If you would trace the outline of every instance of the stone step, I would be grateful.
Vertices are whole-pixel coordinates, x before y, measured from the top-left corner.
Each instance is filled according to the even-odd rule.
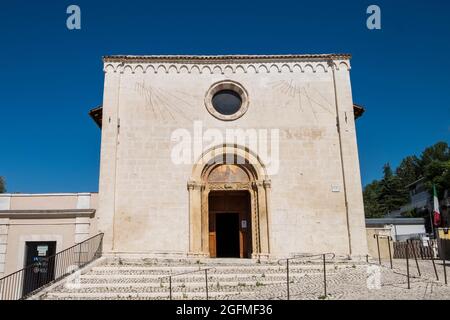
[[[165,283],[169,281],[169,277],[162,277],[158,275],[103,275],[88,274],[80,276],[80,282],[88,284],[89,283],[161,283],[161,282]],[[208,275],[208,281],[214,282],[221,281],[244,281],[249,280],[274,281],[286,279],[286,273],[280,274],[268,274],[263,276],[262,274],[222,274]],[[189,274],[185,276],[172,277],[172,283],[183,282],[203,282],[205,278],[202,274],[197,275]],[[302,279],[306,274],[290,274],[290,279]],[[307,275],[314,275],[321,276],[323,273],[311,273]]]
[[[152,283],[106,283],[102,284],[96,283],[82,284],[69,284],[58,287],[59,292],[121,292],[128,291],[133,292],[150,290],[151,291],[167,291],[169,288],[169,283],[159,283],[156,282]],[[214,291],[220,291],[227,290],[233,287],[255,287],[282,284],[287,282],[281,280],[275,281],[274,280],[268,281],[246,281],[235,281],[209,282],[207,287]],[[201,291],[205,289],[205,282],[180,282],[176,283],[172,283],[172,290],[190,290]]]
[[[44,300],[125,300],[129,299],[136,300],[140,299],[145,300],[151,299],[154,300],[169,300],[169,292],[142,292],[138,293],[132,292],[128,292],[124,293],[120,292],[85,293],[85,292],[51,292],[40,298]],[[214,300],[227,298],[234,299],[239,299],[239,295],[244,294],[252,294],[254,291],[231,291],[227,292],[212,292],[208,293],[209,299]],[[171,294],[173,300],[205,300],[206,296],[205,292],[186,293],[184,292],[175,292]]]
[[[188,270],[192,270],[210,268],[218,270],[233,269],[237,270],[258,269],[285,269],[287,264],[263,265],[259,264],[245,265],[236,265],[232,264],[226,265],[116,265],[106,264],[98,266],[92,268],[92,270],[113,269],[122,270],[120,269],[138,270],[151,269],[160,270],[173,269]],[[291,268],[314,269],[322,269],[324,265],[320,264],[290,264],[289,267]],[[349,268],[358,265],[344,264],[327,264],[326,267],[329,268]]]
[[[94,278],[96,279],[109,277],[110,278],[145,278],[152,279],[169,278],[170,275],[172,275],[172,279],[183,278],[194,278],[205,279],[205,272],[195,272],[193,273],[185,273],[180,274],[178,273],[155,273],[143,274],[133,273],[129,274],[117,273],[106,274],[100,273],[88,273],[81,275],[81,278],[87,278],[85,279]],[[247,276],[251,277],[278,276],[286,275],[286,271],[276,272],[255,272],[247,271],[245,272],[208,272],[208,277],[222,277]],[[321,274],[324,272],[320,271],[312,272],[307,273],[292,273],[293,275],[314,274]],[[330,274],[331,274],[333,270],[330,270]]]
[[[124,263],[120,263],[104,261],[102,265],[94,266],[85,273],[80,276],[78,284],[76,279],[68,283],[61,283],[39,297],[45,299],[63,300],[72,299],[162,299],[167,300],[169,296],[169,275],[172,275],[172,291],[174,299],[205,299],[206,294],[204,269],[208,267],[208,290],[210,299],[235,299],[252,297],[255,293],[268,290],[283,291],[286,285],[286,266],[275,263],[255,263],[254,261],[242,263],[225,259],[219,263],[203,264],[181,261],[177,263],[162,263],[159,259],[155,265],[142,260]],[[319,263],[302,263],[294,264],[290,263],[290,283],[302,283],[311,278],[321,279],[323,275],[323,265]],[[336,272],[365,267],[365,264],[351,263],[327,263],[327,275],[333,276]]]
[[[226,258],[213,258],[191,259],[129,259],[109,258],[105,260],[108,265],[131,266],[158,266],[163,265],[170,266],[174,265],[193,266],[205,266],[203,265],[214,266],[230,265],[239,266],[255,266],[253,265],[268,266],[285,265],[287,261],[283,260],[259,261],[252,259]],[[322,265],[323,263],[321,259],[316,259],[310,260],[306,259],[298,259],[290,260],[290,265]],[[340,265],[357,264],[365,264],[365,261],[351,261],[347,259],[336,259],[332,260],[327,260],[327,264],[336,264]]]
[[[188,268],[184,266],[177,266],[167,267],[163,266],[157,267],[124,267],[102,266],[100,267],[95,267],[91,270],[91,274],[162,274],[160,275],[178,274],[196,271],[199,273],[204,272],[203,269],[195,268]],[[275,272],[286,273],[286,267],[274,266],[267,266],[263,267],[259,266],[244,267],[238,268],[234,266],[228,266],[226,267],[217,267],[208,270],[208,274],[219,273],[262,273]],[[318,267],[290,266],[290,272],[295,273],[322,272],[324,268]],[[349,266],[327,266],[327,272],[331,272],[348,268],[352,268]]]

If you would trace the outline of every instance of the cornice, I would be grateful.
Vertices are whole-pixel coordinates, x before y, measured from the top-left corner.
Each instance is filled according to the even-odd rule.
[[[103,57],[104,67],[104,72],[137,73],[187,73],[210,74],[241,73],[302,72],[327,72],[333,67],[337,70],[343,69],[350,70],[350,61],[351,56],[348,54],[318,54],[316,55],[235,55],[213,56],[122,56],[107,56]]]
[[[88,217],[93,217],[96,211],[95,209],[55,209],[51,209],[49,210],[0,210],[0,218],[26,219],[41,218],[65,218]]]
[[[331,54],[298,54],[276,55],[107,55],[103,57],[103,62],[170,62],[193,63],[204,62],[215,63],[233,63],[247,61],[251,62],[260,61],[300,60],[351,60],[351,54],[337,54],[333,53]]]

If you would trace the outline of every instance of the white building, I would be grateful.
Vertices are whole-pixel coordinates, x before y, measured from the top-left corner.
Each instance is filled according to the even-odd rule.
[[[68,247],[100,232],[104,233],[103,252],[107,254],[166,257],[233,257],[266,259],[289,256],[298,253],[315,253],[332,252],[353,257],[367,254],[367,246],[355,124],[355,120],[364,110],[353,103],[350,79],[350,56],[343,54],[320,54],[316,55],[234,56],[108,56],[104,58],[105,83],[102,106],[91,111],[91,115],[102,129],[99,194],[83,194],[22,195],[0,194],[0,274],[7,274],[23,267],[34,253],[32,249],[27,259],[27,248],[47,248],[47,255]]]

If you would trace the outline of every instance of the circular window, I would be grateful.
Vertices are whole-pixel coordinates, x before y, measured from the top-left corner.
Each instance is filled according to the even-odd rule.
[[[242,104],[242,100],[239,94],[232,90],[222,90],[215,93],[212,99],[212,104],[216,111],[224,115],[231,115],[239,111]]]
[[[248,96],[246,91],[239,83],[229,80],[218,82],[210,87],[205,98],[205,103],[208,111],[215,117],[222,120],[234,120],[239,118],[247,111],[248,105]]]

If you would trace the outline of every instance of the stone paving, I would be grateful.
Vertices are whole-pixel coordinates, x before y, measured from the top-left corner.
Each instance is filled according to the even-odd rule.
[[[436,266],[440,282],[436,280],[431,260],[418,262],[422,277],[418,276],[417,268],[414,260],[410,261],[410,289],[408,289],[405,260],[393,260],[393,270],[391,270],[389,261],[382,261],[382,267],[379,267],[378,262],[372,261],[367,265],[344,270],[336,273],[327,275],[327,294],[326,299],[337,300],[425,300],[450,299],[450,286],[444,284],[443,261],[436,261]],[[323,277],[319,275],[307,276],[300,280],[290,284],[290,299],[324,299]],[[286,285],[269,288],[243,298],[252,299],[286,299]],[[380,270],[379,284],[368,281],[370,270],[376,270]],[[447,261],[446,267],[450,265]]]
[[[168,299],[170,290],[167,276],[202,269],[198,272],[183,274],[172,278],[172,299],[206,299],[204,268],[213,268],[208,271],[208,294],[210,299],[243,299],[274,300],[287,298],[286,264],[245,262],[233,260],[221,264],[210,260],[205,263],[154,261],[126,262],[108,261],[106,264],[94,267],[80,278],[77,286],[68,286],[63,283],[40,295],[40,299]],[[435,261],[440,281],[436,281],[432,262],[428,260],[418,261],[421,271],[420,278],[414,260],[410,260],[410,289],[407,288],[406,261],[395,259],[392,271],[389,266],[389,261],[382,261],[381,268],[376,260],[372,260],[368,263],[339,260],[327,263],[327,295],[324,294],[323,269],[321,261],[304,261],[290,264],[290,299],[330,299],[334,300],[349,299],[379,300],[410,299],[450,299],[450,287],[444,284],[442,261]]]

